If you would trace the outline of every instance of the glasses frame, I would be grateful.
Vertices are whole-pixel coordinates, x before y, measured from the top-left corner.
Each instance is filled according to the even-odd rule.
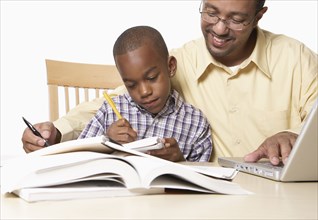
[[[203,3],[203,1],[201,1],[199,9],[199,13],[201,14],[201,19],[202,19],[207,22],[213,25],[217,25],[221,20],[225,26],[229,29],[236,31],[240,31],[244,30],[246,26],[250,25],[255,19],[259,11],[257,11],[253,18],[248,22],[249,23],[244,22],[238,23],[243,26],[239,29],[234,29],[229,27],[229,24],[231,19],[223,19],[216,15],[213,15],[213,17],[217,18],[217,21],[214,23],[207,21],[202,14],[204,13],[208,14],[210,12],[206,11],[203,11],[202,7]],[[210,17],[212,17],[211,15]]]

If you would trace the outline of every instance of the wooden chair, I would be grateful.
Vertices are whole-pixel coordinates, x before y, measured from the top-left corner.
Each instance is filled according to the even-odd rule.
[[[70,101],[70,90],[71,88],[75,96],[75,102],[74,107],[82,101],[88,101],[94,98],[98,98],[104,90],[114,89],[123,83],[115,65],[108,65],[92,64],[68,62],[46,59],[47,80],[49,99],[49,117],[51,122],[59,118],[59,114],[60,104],[62,104],[61,97],[59,99],[59,94],[63,93],[63,89],[64,87],[65,114],[71,109]],[[95,94],[93,94],[95,89]]]

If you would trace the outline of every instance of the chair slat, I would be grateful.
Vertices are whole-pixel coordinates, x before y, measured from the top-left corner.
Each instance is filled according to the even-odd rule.
[[[89,90],[86,88],[84,88],[84,95],[86,103],[88,100],[89,102]]]
[[[76,104],[77,106],[80,102],[80,98],[79,89],[78,87],[75,87],[75,92]]]
[[[59,116],[59,112],[58,95],[58,86],[56,85],[48,85],[49,103],[50,108],[49,115],[50,120],[53,119],[57,119]]]
[[[100,90],[99,89],[95,89],[95,98],[99,98]]]
[[[88,64],[84,63],[67,62],[63,61],[51,60],[47,59],[46,62],[47,80],[49,95],[49,99],[50,121],[54,121],[60,117],[59,106],[59,99],[58,86],[64,87],[65,103],[65,112],[60,113],[64,115],[72,108],[76,106],[70,106],[70,101],[74,99],[70,95],[69,88],[75,88],[75,104],[78,105],[80,102],[80,96],[79,89],[84,89],[84,93],[85,101],[89,101],[89,89],[95,89],[95,96],[96,98],[100,97],[100,89],[104,90],[113,89],[123,84],[123,83],[115,65]]]
[[[69,94],[69,88],[68,87],[64,87],[64,91],[65,101],[65,110],[67,113],[70,109]]]

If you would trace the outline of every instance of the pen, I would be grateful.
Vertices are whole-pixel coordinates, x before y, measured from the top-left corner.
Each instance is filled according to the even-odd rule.
[[[107,93],[108,92],[104,92],[103,94],[105,99],[106,99],[109,104],[117,116],[119,120],[120,119],[122,118],[122,117],[116,107],[113,101],[109,96]]]
[[[33,134],[43,139],[45,143],[45,146],[48,147],[49,145],[47,141],[48,140],[45,140],[39,132],[39,131],[36,130],[34,126],[23,117],[22,118],[23,120],[28,127],[32,132]]]

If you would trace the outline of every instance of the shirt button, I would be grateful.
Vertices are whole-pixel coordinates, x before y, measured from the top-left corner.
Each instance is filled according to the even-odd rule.
[[[235,144],[239,145],[241,142],[241,140],[240,139],[236,139]]]
[[[238,111],[238,108],[237,107],[233,107],[230,109],[230,113],[234,113]]]

